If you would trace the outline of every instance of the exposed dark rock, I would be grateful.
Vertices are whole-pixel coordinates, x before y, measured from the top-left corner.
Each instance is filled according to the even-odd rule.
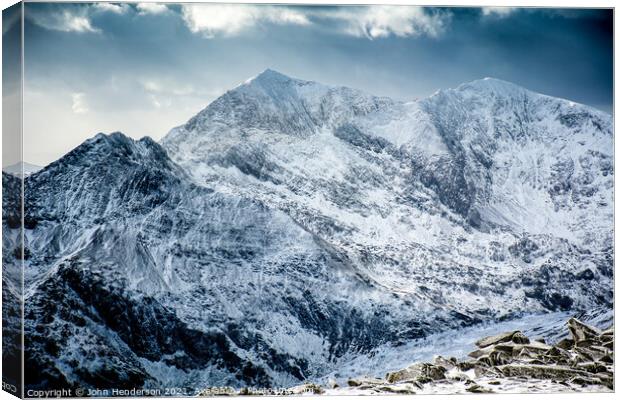
[[[466,389],[466,391],[473,393],[493,393],[493,391],[491,389],[485,388],[477,384],[473,384]]]
[[[504,376],[511,377],[519,376],[538,379],[560,379],[565,380],[580,374],[580,371],[568,367],[560,366],[538,365],[511,364],[498,367],[501,372]]]
[[[406,395],[415,394],[415,391],[406,388],[402,388],[384,385],[382,386],[378,386],[377,389],[379,391],[391,393],[398,394]]]
[[[587,339],[595,338],[601,335],[602,333],[601,331],[593,327],[591,327],[574,318],[570,318],[568,324],[569,330],[572,336],[574,341],[577,342]]]
[[[457,363],[457,359],[453,357],[449,359],[447,359],[441,356],[435,356],[433,360],[433,364],[443,367],[446,369],[450,369],[456,367]]]
[[[563,339],[556,344],[556,347],[563,349],[569,349],[573,347],[574,343],[574,342],[572,339],[566,338],[564,339]]]
[[[350,379],[346,382],[349,386],[354,387],[368,385],[374,385],[382,383],[383,381],[379,379],[368,377],[358,377],[360,378]]]
[[[477,347],[483,348],[495,344],[503,342],[507,342],[511,341],[515,343],[529,343],[529,339],[523,335],[520,331],[510,331],[512,332],[507,332],[497,335],[486,337],[480,340],[475,343]]]
[[[386,376],[386,381],[390,383],[405,381],[416,381],[420,382],[433,381],[443,379],[445,379],[446,368],[428,363],[417,363],[419,364],[414,364],[407,368],[399,371],[388,373]]]

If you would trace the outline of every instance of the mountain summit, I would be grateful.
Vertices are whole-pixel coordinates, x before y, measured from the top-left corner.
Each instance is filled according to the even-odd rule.
[[[290,83],[294,81],[302,82],[304,81],[297,80],[281,73],[277,71],[268,68],[253,78],[247,79],[246,84],[258,83],[262,85],[285,84]]]

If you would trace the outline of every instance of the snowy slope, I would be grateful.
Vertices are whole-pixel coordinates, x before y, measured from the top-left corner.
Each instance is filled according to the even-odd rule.
[[[607,115],[581,105],[533,93],[509,83],[491,79],[473,82],[414,103],[400,103],[349,89],[296,80],[270,70],[226,93],[186,124],[174,129],[161,142],[173,159],[191,173],[197,184],[262,200],[271,207],[281,209],[306,228],[346,253],[366,279],[395,292],[416,294],[440,305],[457,305],[458,312],[499,315],[523,309],[544,309],[573,301],[585,306],[611,299],[609,282],[600,289],[602,299],[593,300],[586,286],[548,285],[547,275],[562,275],[562,271],[610,276],[609,255],[611,244],[612,189],[611,120]],[[542,272],[541,285],[520,285],[511,291],[517,280],[535,278]]]
[[[26,261],[26,304],[27,334],[33,341],[27,348],[31,384],[77,382],[99,388],[119,379],[126,386],[173,380],[174,385],[254,385],[291,384],[326,372],[330,361],[352,348],[367,351],[381,342],[398,337],[416,337],[422,334],[421,325],[434,310],[409,320],[405,328],[399,318],[410,308],[404,299],[398,299],[360,279],[349,260],[280,211],[269,209],[259,202],[212,191],[192,184],[181,169],[169,160],[162,148],[148,138],[135,142],[120,133],[94,137],[26,181],[26,235],[29,256]],[[111,357],[118,358],[120,378],[107,377]],[[87,372],[69,367],[77,360],[85,366]],[[46,354],[49,347],[57,349],[56,354]],[[449,315],[438,309],[436,315]]]
[[[326,376],[351,360],[362,360],[375,349],[401,345],[423,337],[485,321],[510,318],[534,312],[571,311],[611,307],[613,296],[612,209],[613,171],[611,117],[587,107],[533,93],[506,82],[489,79],[469,83],[416,102],[400,102],[349,89],[295,79],[268,70],[224,94],[183,125],[173,129],[159,144],[147,138],[135,141],[119,133],[96,136],[25,180],[26,302],[27,358],[31,367],[26,376],[30,386],[127,387],[222,385],[286,386]],[[4,252],[16,246],[5,234]],[[8,229],[14,226],[8,213],[2,220]]]

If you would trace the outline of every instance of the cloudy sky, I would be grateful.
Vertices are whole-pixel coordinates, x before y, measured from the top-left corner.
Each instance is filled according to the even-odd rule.
[[[488,76],[508,80],[536,91],[588,104],[607,112],[612,110],[612,83],[613,29],[612,12],[608,10],[477,8],[426,8],[385,6],[347,7],[169,4],[63,4],[27,3],[25,18],[25,161],[41,165],[49,163],[97,132],[121,131],[135,138],[149,135],[158,140],[173,127],[183,123],[222,93],[269,67],[293,77],[359,88],[375,94],[406,100],[428,96],[438,89],[454,87],[461,83]]]

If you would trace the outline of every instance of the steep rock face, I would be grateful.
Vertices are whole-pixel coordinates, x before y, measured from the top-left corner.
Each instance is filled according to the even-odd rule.
[[[343,357],[371,352],[376,346],[403,342],[441,330],[535,311],[578,310],[610,305],[613,299],[612,204],[611,118],[587,107],[532,93],[505,82],[490,80],[473,82],[417,102],[404,103],[348,89],[299,80],[269,70],[223,95],[184,125],[173,129],[160,145],[147,138],[135,141],[119,133],[98,135],[25,180],[25,280],[28,382],[32,387],[59,386],[104,387],[232,385],[285,386],[326,374]],[[10,213],[3,213],[3,223],[12,228]],[[5,235],[4,251],[16,245]],[[114,376],[101,366],[114,364]]]
[[[531,92],[507,82],[488,78],[462,85],[456,89],[442,91],[422,101],[422,106],[431,117],[446,143],[461,160],[460,177],[469,189],[469,194],[463,204],[485,224],[506,226],[514,230],[535,233],[549,233],[565,237],[567,230],[577,233],[589,230],[609,216],[610,189],[612,180],[610,169],[613,163],[609,145],[612,139],[612,125],[609,116],[585,106]],[[578,218],[571,227],[564,217]]]

